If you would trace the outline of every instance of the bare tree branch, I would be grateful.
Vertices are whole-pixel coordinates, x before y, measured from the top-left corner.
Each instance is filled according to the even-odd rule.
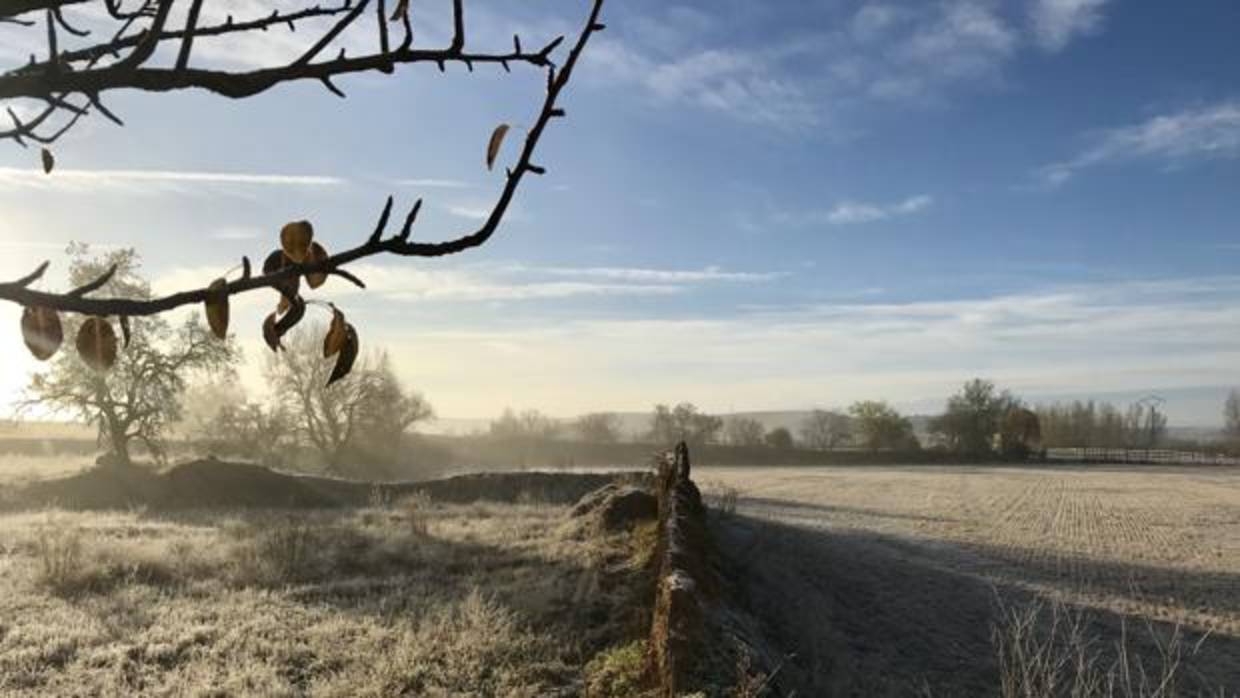
[[[376,2],[378,17],[378,52],[349,57],[342,48],[335,58],[319,58],[365,11],[373,0],[344,0],[340,6],[324,7],[317,5],[286,13],[275,10],[269,16],[237,22],[230,15],[224,23],[199,27],[200,13],[208,0],[192,0],[183,28],[173,29],[167,26],[175,0],[144,0],[136,11],[123,13],[118,0],[101,0],[121,27],[110,40],[83,48],[62,51],[57,35],[57,25],[78,37],[85,34],[65,22],[59,8],[65,3],[52,0],[18,0],[18,12],[7,6],[0,13],[10,23],[33,23],[20,16],[40,10],[46,14],[48,59],[39,62],[32,56],[29,63],[0,74],[0,100],[34,99],[48,102],[48,108],[24,125],[9,109],[14,128],[0,133],[0,140],[53,143],[93,107],[118,124],[121,120],[102,106],[100,94],[116,89],[136,89],[153,92],[200,89],[231,98],[247,98],[289,81],[316,80],[338,96],[345,96],[331,80],[342,75],[372,71],[391,73],[398,64],[435,63],[442,71],[448,62],[465,64],[472,72],[474,64],[496,64],[508,70],[512,62],[548,68],[558,40],[537,51],[522,51],[519,45],[509,53],[466,52],[463,0],[453,0],[453,35],[446,49],[413,48],[413,31],[406,11],[399,18],[405,35],[399,45],[391,47],[383,2]],[[299,22],[340,16],[338,20],[291,63],[248,70],[212,69],[192,66],[192,48],[196,39],[265,31],[280,24],[294,30]],[[170,67],[150,65],[159,45],[179,41],[175,63]],[[50,117],[62,111],[69,112],[67,124],[51,131],[38,131]],[[65,109],[65,98],[77,94],[85,96],[90,106]],[[130,32],[137,22],[149,18],[149,25]],[[107,57],[115,62],[98,65]]]
[[[409,239],[422,203],[419,199],[411,208],[398,235],[386,235],[394,200],[389,197],[373,232],[362,244],[313,263],[289,264],[277,270],[256,276],[250,274],[248,260],[242,260],[247,271],[242,277],[228,282],[222,292],[229,296],[265,288],[287,288],[295,278],[311,273],[337,275],[363,287],[363,282],[343,267],[360,259],[385,254],[409,257],[438,257],[457,253],[485,244],[497,230],[526,174],[542,175],[547,170],[533,161],[539,142],[552,120],[566,116],[557,103],[592,35],[605,27],[598,21],[604,0],[592,0],[589,16],[561,67],[557,69],[550,56],[564,38],[558,38],[536,53],[522,53],[518,43],[513,53],[504,56],[464,53],[463,0],[454,0],[455,36],[452,47],[439,51],[417,51],[398,47],[385,57],[400,63],[414,60],[500,62],[521,60],[546,67],[547,92],[539,112],[529,128],[515,166],[508,170],[505,184],[485,221],[478,229],[441,242],[416,242]],[[353,70],[382,69],[384,54],[356,59],[340,59],[326,63],[302,63],[244,76],[206,71],[170,71],[127,69],[117,73],[66,72],[58,75],[41,74],[41,80],[57,80],[55,92],[83,91],[77,81],[93,73],[117,80],[108,87],[127,84],[153,90],[163,86],[191,84],[194,80],[222,80],[219,84],[252,89],[303,77],[328,77]],[[0,283],[0,300],[63,311],[102,316],[146,316],[202,302],[221,293],[220,289],[197,288],[153,299],[89,298],[89,293],[107,283],[106,275],[66,294],[35,290],[29,286],[46,268],[46,263],[33,273],[9,283]],[[16,84],[5,80],[36,80],[31,76],[0,77],[0,98]],[[168,0],[159,0],[158,12],[166,19]],[[370,0],[363,0],[357,7],[365,7]],[[312,60],[315,48],[306,53]]]

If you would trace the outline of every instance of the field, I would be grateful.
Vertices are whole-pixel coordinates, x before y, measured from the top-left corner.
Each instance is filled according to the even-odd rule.
[[[607,533],[566,515],[575,494],[557,493],[539,478],[595,477],[528,474],[497,476],[516,503],[455,504],[417,493],[388,496],[366,485],[334,508],[66,511],[44,508],[0,514],[0,695],[420,695],[503,696],[636,695],[648,625],[652,524],[641,524],[635,534]],[[776,657],[778,695],[865,696],[1141,697],[1240,696],[1240,470],[1215,468],[989,467],[698,467],[693,471],[706,496],[730,600],[759,622],[764,657]],[[197,507],[205,485],[220,497],[256,496],[261,481],[267,499],[292,496],[287,482],[250,479],[255,473],[201,462],[183,465],[169,483],[189,487]],[[32,460],[27,479],[43,480],[70,469]],[[100,480],[87,478],[62,491],[98,492]],[[182,507],[187,493],[173,489],[157,501]]]
[[[522,696],[580,695],[588,681],[624,685],[641,660],[639,638],[649,618],[636,594],[643,563],[639,536],[602,534],[566,517],[566,509],[525,498],[519,503],[448,505],[416,496],[402,501],[373,501],[370,506],[328,510],[204,510],[174,513],[41,511],[0,515],[0,695],[205,695],[318,696],[463,695]]]
[[[785,647],[798,654],[786,667],[815,695],[996,695],[1001,673],[998,649],[1015,640],[1037,644],[1023,622],[1036,615],[1039,637],[1057,635],[1056,644],[1087,650],[1098,676],[1132,684],[1115,695],[1240,695],[1240,471],[1215,469],[1094,468],[870,467],[862,468],[697,468],[696,477],[719,504],[723,492],[737,494],[737,516],[725,520],[720,538],[726,557],[744,571],[741,585]],[[1167,673],[1173,678],[1161,693],[1156,689]]]

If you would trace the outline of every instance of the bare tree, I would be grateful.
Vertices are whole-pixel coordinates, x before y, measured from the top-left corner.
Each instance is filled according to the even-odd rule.
[[[398,448],[403,434],[412,426],[433,416],[433,410],[420,394],[404,390],[393,371],[386,353],[370,353],[364,356],[350,375],[329,386],[328,377],[332,370],[332,363],[322,357],[322,337],[326,331],[320,326],[311,325],[292,334],[286,350],[268,355],[266,375],[274,400],[295,418],[304,441],[321,455],[329,473],[347,474],[346,457],[352,453],[386,447]]]
[[[1233,388],[1228,394],[1223,409],[1224,433],[1228,440],[1234,442],[1240,441],[1240,392]]]
[[[811,449],[830,451],[849,441],[852,433],[851,421],[848,416],[834,411],[822,410],[815,410],[803,420],[800,431],[803,443]]]
[[[614,443],[620,440],[620,421],[617,414],[602,412],[586,414],[579,417],[574,426],[579,436],[583,441],[591,443]]]
[[[255,460],[263,465],[275,467],[287,465],[297,444],[298,424],[288,407],[279,403],[269,406],[254,402],[246,401],[234,404],[223,404],[210,416],[202,419],[195,425],[194,434],[199,445],[213,455],[231,456]]]
[[[298,294],[298,280],[338,276],[362,287],[365,283],[344,267],[352,262],[375,255],[434,257],[458,253],[484,244],[496,232],[526,175],[546,173],[533,159],[540,140],[552,120],[566,116],[558,102],[591,36],[605,28],[599,21],[603,0],[590,0],[589,16],[564,56],[557,53],[565,37],[554,38],[535,50],[524,48],[519,36],[514,36],[512,51],[488,53],[467,50],[465,0],[451,0],[452,31],[447,46],[431,48],[416,47],[408,0],[398,0],[390,9],[384,0],[346,0],[334,7],[313,6],[257,17],[222,16],[216,0],[135,0],[131,7],[121,0],[14,0],[0,4],[0,25],[45,35],[45,53],[0,73],[0,103],[5,104],[12,126],[0,132],[0,142],[52,144],[82,119],[98,114],[119,125],[122,121],[103,101],[113,91],[131,89],[160,93],[190,89],[204,90],[230,98],[246,98],[290,82],[316,79],[334,94],[345,96],[332,79],[345,75],[368,72],[393,73],[398,65],[428,63],[445,70],[450,63],[470,69],[486,64],[507,70],[523,65],[545,72],[547,93],[525,132],[524,141],[501,190],[480,228],[440,242],[415,242],[410,238],[422,201],[414,202],[397,234],[387,234],[394,201],[389,197],[372,232],[358,246],[336,253],[269,255],[259,274],[245,257],[241,276],[161,297],[92,296],[107,286],[116,269],[104,269],[94,279],[79,279],[71,291],[60,293],[37,290],[30,286],[46,272],[46,262],[25,276],[0,285],[0,298],[27,307],[97,316],[147,316],[198,303],[226,304],[230,296],[263,288],[280,290],[290,308],[276,328],[281,336],[300,320],[306,310]],[[255,69],[232,70],[204,65],[195,58],[194,46],[223,37],[265,36],[270,29],[322,26],[307,38],[305,50],[291,60]],[[375,18],[370,51],[349,56],[340,39],[348,29],[366,31],[363,16]],[[62,10],[69,5],[90,5],[109,27],[87,30],[71,25]],[[486,156],[491,165],[508,126],[500,125],[493,134]],[[51,173],[55,158],[44,148],[43,168]],[[36,112],[23,118],[18,113],[33,103]]]
[[[229,370],[239,357],[233,341],[217,342],[194,316],[177,328],[161,317],[138,318],[121,326],[128,345],[111,371],[100,372],[77,356],[62,352],[54,358],[48,370],[34,375],[17,407],[20,413],[40,408],[66,413],[96,425],[100,443],[108,449],[119,465],[131,463],[130,441],[139,440],[156,459],[164,459],[164,434],[181,416],[183,395],[194,372]],[[150,298],[150,287],[138,274],[139,262],[135,251],[123,248],[95,257],[86,245],[71,246],[70,279],[76,282],[97,277],[102,269],[113,268],[104,290],[121,298]],[[80,321],[70,320],[67,335],[76,335]]]
[[[761,422],[755,419],[746,417],[731,417],[724,421],[724,437],[727,444],[734,446],[750,447],[764,445],[765,429]]]
[[[651,420],[651,427],[648,437],[654,442],[660,444],[671,444],[682,440],[692,445],[701,445],[715,442],[724,424],[722,418],[700,412],[694,404],[686,402],[677,405],[673,408],[663,404],[656,405]]]
[[[502,415],[490,424],[490,434],[495,437],[504,438],[536,439],[551,440],[558,436],[560,429],[558,422],[535,409],[527,409],[518,413],[507,407]]]

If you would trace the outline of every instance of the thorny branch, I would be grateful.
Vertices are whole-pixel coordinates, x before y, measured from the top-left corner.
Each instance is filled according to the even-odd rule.
[[[445,63],[496,63],[507,69],[512,62],[541,67],[546,73],[546,95],[534,122],[530,125],[515,165],[507,171],[506,182],[484,223],[476,230],[442,242],[417,242],[410,238],[423,201],[419,200],[411,207],[398,233],[387,234],[394,201],[390,196],[371,235],[361,244],[314,263],[289,264],[271,273],[253,275],[249,258],[243,258],[243,277],[228,282],[224,289],[204,287],[146,300],[87,297],[106,283],[111,272],[68,293],[46,292],[30,288],[48,269],[47,261],[24,277],[0,285],[0,300],[65,312],[123,317],[152,315],[215,298],[266,288],[286,288],[294,278],[308,274],[333,274],[364,288],[364,283],[343,267],[362,258],[385,254],[413,257],[436,257],[457,253],[482,245],[496,232],[525,175],[546,173],[533,159],[540,140],[551,121],[566,115],[557,103],[592,35],[606,27],[598,21],[604,0],[592,0],[589,16],[561,66],[552,61],[552,54],[564,40],[561,36],[535,52],[522,51],[519,38],[514,38],[514,51],[503,55],[466,52],[463,0],[453,0],[453,39],[447,49],[412,49],[412,31],[407,14],[392,18],[402,23],[405,38],[395,47],[389,46],[384,26],[380,53],[356,58],[315,59],[342,30],[362,15],[372,0],[347,0],[338,8],[316,8],[245,22],[229,22],[219,27],[196,27],[197,11],[191,11],[186,26],[178,30],[164,29],[173,0],[144,0],[137,11],[122,13],[121,0],[103,0],[111,15],[131,23],[138,17],[150,17],[150,26],[137,34],[122,36],[124,29],[108,43],[79,52],[50,53],[52,59],[0,75],[0,98],[33,97],[45,100],[47,109],[24,123],[9,109],[15,129],[0,133],[0,138],[51,142],[92,108],[119,122],[100,102],[100,93],[126,86],[155,91],[199,87],[232,97],[245,97],[290,80],[318,78],[336,93],[331,76],[367,70],[391,71],[394,64],[432,61],[443,67]],[[189,68],[193,38],[235,31],[262,30],[274,24],[291,24],[307,17],[345,15],[299,58],[286,66],[239,73]],[[0,19],[21,20],[22,12],[11,12],[13,4],[48,13],[47,30],[53,50],[58,22],[52,15],[62,6],[88,0],[18,0],[0,9]],[[180,41],[176,68],[149,68],[144,66],[160,41]],[[53,113],[70,111],[70,124],[47,136],[36,132]],[[116,55],[129,47],[133,52],[105,67],[93,68],[103,56]],[[75,106],[67,100],[74,94],[83,94],[88,103]],[[81,70],[71,66],[83,61]],[[201,0],[192,0],[196,10]]]

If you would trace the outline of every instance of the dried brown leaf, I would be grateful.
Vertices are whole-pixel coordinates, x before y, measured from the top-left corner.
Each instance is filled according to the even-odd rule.
[[[111,324],[103,317],[90,317],[84,321],[78,332],[76,340],[76,347],[82,359],[88,366],[97,371],[105,371],[109,369],[115,364],[118,353],[117,338]]]
[[[327,384],[329,386],[348,375],[352,368],[359,352],[359,339],[354,327],[348,323],[344,323],[345,339],[338,356]]]
[[[307,221],[302,220],[289,223],[283,226],[280,235],[281,248],[289,260],[298,263],[302,263],[306,260],[313,237],[313,226]]]
[[[338,353],[344,345],[347,336],[345,316],[340,310],[333,308],[333,317],[327,333],[324,338],[323,353],[324,358],[328,358]]]
[[[61,322],[57,313],[51,309],[40,307],[26,307],[23,311],[21,326],[24,341],[31,354],[40,361],[45,361],[53,356],[63,342],[63,330]]]
[[[510,128],[509,124],[503,123],[496,127],[491,136],[488,146],[486,159],[488,170],[493,169],[494,163],[502,146],[505,137]]]
[[[280,341],[280,337],[275,328],[277,317],[277,313],[271,313],[265,318],[262,328],[263,337],[267,345],[273,352],[277,352],[283,348]]]
[[[310,248],[307,263],[312,264],[319,263],[325,261],[329,256],[327,252],[323,246],[317,242],[312,242]],[[311,289],[316,289],[323,285],[326,281],[328,276],[327,272],[306,273],[306,280]]]
[[[274,327],[277,337],[282,337],[296,325],[304,317],[306,309],[306,303],[298,296],[292,296],[288,301],[288,309],[277,321]]]
[[[229,297],[226,291],[227,283],[226,279],[221,278],[212,282],[208,288],[209,293],[205,303],[205,312],[211,331],[218,339],[226,339],[230,317]]]

